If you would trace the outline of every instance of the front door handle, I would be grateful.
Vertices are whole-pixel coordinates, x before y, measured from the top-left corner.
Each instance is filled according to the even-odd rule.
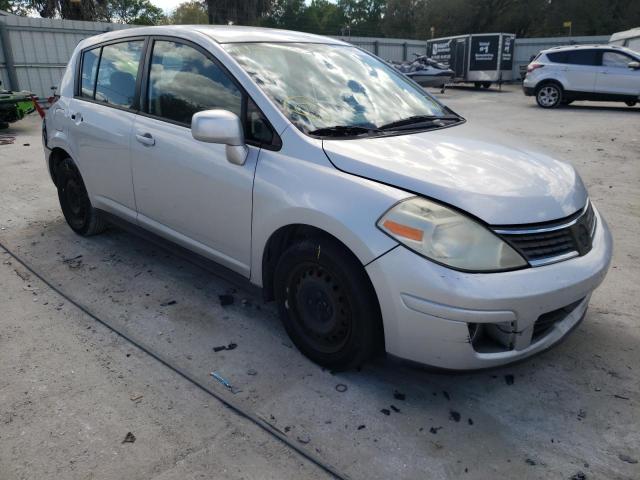
[[[136,140],[144,145],[148,146],[152,146],[155,145],[155,140],[149,132],[142,134],[136,134]]]

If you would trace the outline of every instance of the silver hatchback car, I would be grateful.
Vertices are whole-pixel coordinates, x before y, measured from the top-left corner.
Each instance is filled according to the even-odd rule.
[[[449,369],[479,369],[522,359],[556,344],[584,318],[592,291],[603,281],[611,258],[612,240],[605,222],[591,201],[574,168],[523,146],[520,141],[510,144],[492,142],[488,131],[476,128],[380,59],[344,42],[314,35],[267,29],[218,26],[176,26],[127,29],[92,37],[78,44],[62,80],[58,99],[47,112],[43,128],[46,161],[68,224],[80,236],[100,233],[109,221],[122,221],[174,243],[245,278],[277,302],[285,328],[300,351],[319,364],[336,370],[357,366],[381,350],[412,361]]]

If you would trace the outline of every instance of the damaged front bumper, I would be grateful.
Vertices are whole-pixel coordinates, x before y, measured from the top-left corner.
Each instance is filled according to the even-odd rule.
[[[570,332],[584,318],[592,291],[603,281],[609,266],[612,252],[612,239],[607,226],[597,211],[598,226],[594,235],[592,250],[586,255],[550,265],[508,272],[484,274],[462,273],[433,263],[400,246],[377,259],[366,267],[379,299],[383,317],[386,350],[389,354],[420,363],[447,369],[466,370],[492,367],[516,361],[550,348]]]

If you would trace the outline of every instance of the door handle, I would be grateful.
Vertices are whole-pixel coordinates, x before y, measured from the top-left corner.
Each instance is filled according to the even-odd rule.
[[[77,112],[71,114],[71,120],[76,121],[76,123],[79,123],[83,121],[83,118],[81,113]]]
[[[152,146],[155,145],[155,140],[149,132],[142,134],[136,134],[136,140],[144,145],[148,146]]]

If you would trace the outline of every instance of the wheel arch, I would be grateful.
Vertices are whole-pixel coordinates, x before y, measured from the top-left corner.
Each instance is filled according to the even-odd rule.
[[[362,266],[362,262],[352,249],[337,237],[324,229],[309,224],[301,223],[293,223],[280,227],[271,234],[266,243],[262,253],[261,270],[261,276],[264,299],[272,300],[274,296],[273,287],[273,278],[276,264],[283,253],[292,245],[303,240],[313,238],[324,238],[334,242],[339,245],[347,252]]]
[[[59,164],[66,158],[71,158],[73,162],[73,160],[67,151],[60,147],[54,147],[51,152],[48,159],[48,167],[50,175],[54,184],[57,188],[57,180],[55,172]]]
[[[551,84],[555,84],[559,86],[562,90],[563,94],[566,90],[566,88],[562,82],[562,81],[555,78],[545,78],[547,79],[540,80],[536,85],[534,89],[534,90],[537,95],[538,90],[544,86],[544,85]]]

